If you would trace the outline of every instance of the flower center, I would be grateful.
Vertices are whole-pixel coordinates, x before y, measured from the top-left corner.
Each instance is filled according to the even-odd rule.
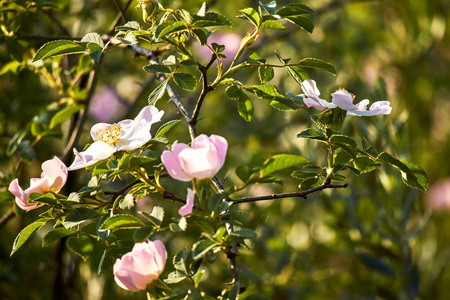
[[[98,138],[94,141],[102,141],[108,144],[114,144],[120,138],[121,134],[121,128],[120,126],[116,124],[112,124],[112,125],[107,127],[103,130],[99,130],[95,133]]]
[[[336,92],[341,91],[343,91],[351,95],[353,101],[356,97],[353,93],[348,92],[345,88],[338,88],[340,89],[336,90]]]

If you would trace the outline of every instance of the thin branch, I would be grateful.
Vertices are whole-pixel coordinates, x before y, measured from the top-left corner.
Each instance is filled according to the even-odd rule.
[[[136,184],[140,182],[140,180],[138,179],[136,179],[127,184],[123,187],[117,190],[111,191],[105,191],[104,194],[107,195],[120,195],[124,193],[124,192],[132,187]]]
[[[120,7],[119,2],[118,4],[117,0],[115,0],[113,1],[119,11],[119,12],[116,17],[109,30],[111,36],[113,36],[113,35],[115,28],[119,23],[121,19],[124,23],[126,22],[126,18],[124,14],[124,13],[129,6],[131,4],[132,0],[128,0],[124,5],[123,7]]]
[[[325,183],[317,187],[302,191],[289,193],[275,194],[267,195],[263,196],[247,197],[235,199],[228,200],[234,204],[260,201],[278,199],[293,197],[300,197],[306,199],[306,195],[313,193],[326,189],[345,188],[349,185],[347,183],[339,185],[334,185],[330,183],[325,182]]]
[[[165,199],[170,199],[181,203],[186,204],[186,200],[177,196],[170,192],[166,190],[162,193],[162,198]]]
[[[191,121],[190,120],[190,125],[195,126],[197,123],[201,107],[205,98],[208,93],[214,89],[209,84],[208,86],[207,73],[208,68],[213,64],[211,63],[215,61],[215,56],[214,54],[210,62],[206,67],[199,65],[199,69],[202,75],[203,82],[203,86],[202,91],[200,95],[194,110]]]

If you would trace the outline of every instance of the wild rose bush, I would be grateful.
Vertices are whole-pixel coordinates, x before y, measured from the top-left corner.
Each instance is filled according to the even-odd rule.
[[[131,292],[146,291],[151,299],[181,299],[185,297],[215,299],[237,299],[244,294],[252,279],[240,266],[239,254],[259,237],[254,228],[244,226],[240,217],[251,212],[238,210],[239,204],[286,198],[306,199],[308,195],[328,190],[348,188],[347,177],[377,171],[383,163],[400,171],[402,180],[409,188],[425,191],[427,187],[426,175],[420,167],[375,147],[365,138],[359,140],[341,131],[348,118],[368,117],[388,119],[392,109],[388,100],[364,100],[354,103],[355,96],[342,88],[333,93],[330,101],[321,98],[316,82],[308,76],[310,69],[336,74],[335,67],[317,58],[285,58],[281,51],[276,51],[277,63],[269,63],[252,48],[264,32],[270,30],[285,30],[288,22],[307,32],[313,32],[314,24],[308,17],[316,12],[311,8],[297,2],[282,6],[273,1],[240,10],[239,18],[252,26],[233,54],[224,55],[227,47],[210,41],[223,28],[232,27],[232,21],[220,13],[208,10],[205,4],[195,12],[163,6],[156,1],[138,1],[143,19],[116,24],[113,34],[90,32],[79,40],[57,39],[43,44],[34,54],[33,62],[48,64],[66,58],[71,54],[67,69],[93,84],[98,67],[105,63],[106,57],[116,55],[116,48],[122,48],[148,60],[142,67],[140,77],[153,76],[159,80],[158,86],[149,93],[147,105],[140,107],[135,119],[127,119],[112,123],[97,123],[89,130],[92,140],[85,145],[79,143],[78,138],[91,95],[91,85],[87,96],[72,93],[70,100],[55,104],[57,108],[47,120],[35,121],[10,141],[11,154],[19,149],[26,134],[34,135],[37,143],[58,128],[66,130],[62,125],[71,123],[66,151],[58,153],[68,166],[57,158],[43,164],[41,178],[32,178],[28,189],[23,190],[14,178],[9,187],[17,206],[24,210],[39,209],[42,213],[19,233],[12,247],[12,255],[17,252],[33,234],[48,224],[52,227],[43,236],[43,245],[49,245],[61,239],[67,240],[67,248],[84,260],[89,260],[95,243],[104,249],[97,264],[98,273],[112,272],[118,286]],[[291,140],[316,142],[325,159],[314,161],[288,151],[268,156],[261,165],[227,165],[227,150],[234,146],[228,141],[239,139],[239,132],[216,132],[204,134],[196,126],[211,116],[202,114],[203,104],[215,101],[212,91],[223,94],[236,103],[237,115],[250,123],[254,117],[254,101],[264,100],[275,110],[285,113],[299,111],[310,120],[310,127],[301,129]],[[267,185],[282,185],[284,180],[294,182],[281,192],[255,196],[250,194],[252,188]],[[291,90],[284,90],[270,83],[278,72],[287,72],[295,85]],[[72,184],[60,193],[68,177],[89,177],[77,191]],[[389,273],[390,269],[381,261],[365,256],[368,266]],[[208,48],[210,53],[207,63],[192,50],[199,46]],[[238,73],[248,69],[256,69],[255,78],[240,79]],[[178,214],[168,214],[163,207],[162,202],[175,206]],[[166,116],[169,106],[177,108],[179,115]],[[215,263],[228,272],[219,276],[215,272]],[[149,196],[153,201],[153,207],[140,206]],[[187,97],[196,99],[192,107],[186,104]],[[103,267],[106,260],[115,261],[114,266]],[[171,243],[170,251],[166,251],[165,243]],[[182,236],[195,236],[194,242]],[[40,69],[47,76],[57,76]],[[231,177],[218,176],[219,171]],[[74,79],[72,87],[79,83]],[[303,93],[294,94],[300,88]]]

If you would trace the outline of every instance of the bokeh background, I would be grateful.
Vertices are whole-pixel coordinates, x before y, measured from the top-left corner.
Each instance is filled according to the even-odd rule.
[[[243,247],[238,258],[239,270],[247,288],[243,299],[448,299],[450,279],[450,166],[450,98],[450,2],[445,0],[413,1],[304,0],[305,4],[316,10],[317,14],[311,16],[316,25],[312,35],[286,23],[287,31],[264,31],[251,49],[276,64],[275,49],[284,57],[292,57],[294,62],[306,57],[320,58],[334,65],[338,76],[310,69],[309,75],[317,81],[323,97],[329,100],[329,94],[342,87],[355,94],[357,99],[389,100],[393,108],[392,115],[347,119],[342,131],[358,140],[365,138],[377,148],[419,165],[427,172],[430,190],[424,193],[406,188],[397,170],[383,167],[374,172],[356,177],[348,173],[348,189],[328,191],[302,199],[284,199],[242,205],[238,208],[248,213],[239,220],[257,231],[258,239]],[[2,1],[0,5],[0,184],[0,213],[3,217],[0,229],[0,299],[144,299],[146,294],[125,292],[115,285],[112,276],[112,261],[106,263],[101,276],[97,278],[97,266],[102,252],[95,248],[90,260],[85,262],[67,250],[63,243],[41,248],[45,228],[10,258],[14,237],[43,211],[11,212],[14,197],[6,190],[9,182],[18,175],[21,183],[39,175],[41,162],[64,152],[70,124],[62,123],[60,136],[49,137],[11,153],[10,142],[17,132],[53,108],[50,104],[72,97],[83,99],[83,90],[73,95],[63,82],[50,82],[51,72],[68,72],[65,60],[49,60],[46,75],[38,64],[30,62],[37,48],[56,36],[83,37],[87,32],[110,33],[118,10],[127,1],[59,1],[55,4],[32,7],[29,1]],[[297,139],[295,135],[311,125],[304,111],[279,112],[262,100],[254,98],[255,116],[249,124],[239,117],[235,102],[227,99],[223,89],[216,89],[206,100],[197,132],[222,135],[228,139],[230,146],[226,164],[219,175],[227,178],[226,186],[238,182],[233,169],[239,165],[259,166],[270,156],[279,153],[291,153],[304,156],[319,165],[327,158],[320,145]],[[88,131],[91,125],[100,121],[112,122],[137,114],[158,82],[141,68],[147,63],[143,57],[134,57],[130,50],[115,48],[105,55],[99,70],[96,92],[90,103],[89,115],[80,139],[80,146],[89,141]],[[208,1],[210,11],[218,11],[232,20],[234,27],[214,33],[213,37],[231,53],[252,26],[237,17],[241,8],[257,6],[257,1]],[[278,86],[280,91],[298,94],[302,91],[284,70],[278,69],[271,83]],[[256,195],[295,190],[298,183],[286,181],[284,186],[256,185],[241,195]],[[226,257],[218,257],[208,267],[207,277],[225,280],[230,276]],[[166,6],[197,12],[203,1],[160,1]],[[186,125],[182,123],[169,134],[168,138],[188,142]],[[164,97],[157,106],[166,111],[165,119],[181,118]],[[238,74],[243,82],[257,84],[257,73],[252,69]],[[140,12],[133,2],[124,14],[127,20],[141,20]],[[182,99],[191,110],[199,91],[192,93],[180,92]],[[189,237],[168,243],[169,253],[183,243],[193,243]],[[163,205],[170,213],[172,203],[161,203],[161,199],[151,199],[141,205]],[[72,180],[75,187],[87,182],[88,177],[80,172]],[[222,288],[213,280],[205,279],[206,288],[213,292]],[[193,42],[191,46],[201,58],[203,52]],[[292,2],[278,0],[278,6]]]

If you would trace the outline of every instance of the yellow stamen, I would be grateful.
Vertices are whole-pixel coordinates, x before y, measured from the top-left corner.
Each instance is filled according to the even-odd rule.
[[[113,144],[120,138],[121,134],[121,128],[120,126],[116,124],[112,124],[112,125],[107,127],[103,130],[99,130],[95,133],[98,138],[94,141],[102,141],[108,144]]]

